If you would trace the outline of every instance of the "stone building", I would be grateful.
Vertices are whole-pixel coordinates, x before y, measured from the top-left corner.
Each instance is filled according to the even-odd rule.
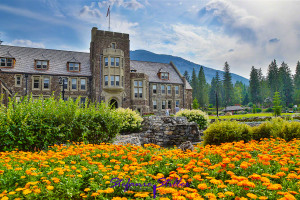
[[[33,94],[33,98],[38,98],[41,94],[45,98],[50,97],[53,93],[56,97],[63,96],[65,100],[70,98],[75,99],[80,96],[81,102],[85,102],[86,98],[99,102],[103,101],[116,107],[127,107],[138,110],[142,113],[151,113],[160,114],[164,113],[167,108],[171,109],[171,113],[175,113],[175,107],[184,108],[191,108],[192,100],[192,89],[190,85],[180,73],[172,62],[168,64],[160,63],[137,61],[130,60],[130,42],[128,34],[104,31],[93,28],[91,34],[90,53],[47,49],[0,45],[0,93],[5,94],[6,100],[8,96],[14,96],[18,99],[22,96]]]

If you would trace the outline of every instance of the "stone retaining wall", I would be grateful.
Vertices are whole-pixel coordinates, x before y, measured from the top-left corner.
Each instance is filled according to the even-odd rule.
[[[142,126],[142,130],[140,133],[136,133],[121,137],[117,138],[116,144],[122,143],[132,143],[138,139],[137,145],[141,145],[151,143],[156,144],[160,146],[166,147],[175,145],[178,146],[182,143],[190,140],[193,144],[198,143],[202,141],[201,136],[203,136],[203,132],[199,130],[198,125],[194,122],[188,122],[185,117],[169,117],[153,116],[145,117]]]

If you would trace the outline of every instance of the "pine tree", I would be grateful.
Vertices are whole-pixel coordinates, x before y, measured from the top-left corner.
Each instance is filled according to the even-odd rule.
[[[252,103],[256,104],[259,103],[260,97],[260,90],[259,77],[258,70],[254,68],[254,66],[253,65],[251,70],[250,77],[250,95]]]
[[[230,67],[227,62],[225,62],[224,71],[223,81],[224,93],[224,99],[223,97],[224,105],[227,106],[228,106],[232,104],[233,90],[232,80],[230,72]]]
[[[209,95],[209,103],[214,105],[215,107],[216,103],[216,81],[215,77],[213,77],[211,83],[211,85]]]
[[[300,104],[300,63],[298,60],[296,68],[296,72],[294,76],[294,103],[296,104]]]
[[[279,87],[278,78],[278,67],[276,63],[276,60],[274,59],[269,66],[268,71],[267,78],[269,86],[271,92],[271,96],[273,96],[276,91],[278,91]]]
[[[280,101],[280,96],[279,92],[275,92],[273,100],[274,107],[273,105],[274,115],[276,116],[280,116],[281,114],[281,110],[282,106],[280,106],[281,100]]]
[[[195,69],[193,69],[191,81],[191,86],[193,90],[192,93],[193,98],[197,98],[198,96],[199,91],[198,84],[198,79],[196,75]]]
[[[198,101],[197,98],[194,98],[192,105],[193,110],[194,109],[198,109],[199,107]]]
[[[186,69],[183,75],[188,82],[190,83],[191,79],[190,81],[190,77],[189,74],[187,70]]]
[[[217,96],[218,104],[221,105],[222,93],[223,89],[222,84],[218,71],[216,71],[215,82],[216,80],[216,86],[215,90],[217,94]]]
[[[202,107],[202,108],[206,105],[208,104],[208,96],[207,85],[205,76],[203,67],[201,65],[198,76],[198,80],[199,94],[198,99],[200,107]]]
[[[280,94],[283,98],[283,101],[285,104],[287,106],[293,102],[293,82],[290,69],[286,63],[282,62],[281,66],[280,66],[278,74],[279,80],[279,90]]]

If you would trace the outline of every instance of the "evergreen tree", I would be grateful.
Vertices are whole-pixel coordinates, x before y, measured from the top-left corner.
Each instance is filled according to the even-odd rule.
[[[280,66],[278,75],[279,79],[279,91],[282,98],[283,96],[283,101],[285,104],[287,106],[293,102],[293,82],[290,69],[286,63],[282,62],[281,66]]]
[[[193,98],[197,98],[198,96],[199,91],[198,84],[198,79],[196,75],[195,69],[193,69],[191,81],[191,86],[193,90],[192,93]]]
[[[243,96],[243,86],[242,82],[238,81],[234,84],[234,90],[233,103],[236,104],[242,104]]]
[[[194,98],[192,105],[193,110],[194,109],[198,109],[199,107],[198,101],[197,98]]]
[[[216,81],[215,77],[213,77],[211,83],[211,85],[209,95],[209,103],[214,105],[215,107],[216,103]]]
[[[300,104],[300,63],[298,60],[296,68],[296,72],[294,76],[294,103],[296,104]]]
[[[274,59],[269,66],[268,71],[267,78],[269,86],[271,92],[271,96],[273,96],[276,91],[278,91],[279,87],[278,76],[278,67],[276,63],[276,60]]]
[[[183,75],[188,82],[190,83],[191,79],[190,81],[190,77],[189,74],[187,70],[186,69]]]
[[[280,116],[281,114],[281,110],[282,106],[280,106],[281,100],[280,101],[280,96],[279,92],[275,92],[273,100],[274,107],[273,105],[274,115],[276,116]]]
[[[252,98],[250,98],[253,103],[256,104],[260,102],[260,92],[259,75],[258,70],[254,68],[254,66],[253,65],[251,70],[250,77],[250,97]]]
[[[230,67],[227,62],[225,62],[224,71],[223,81],[224,93],[223,104],[226,106],[232,105],[233,90],[232,79],[230,72]]]
[[[199,71],[198,78],[198,89],[199,87],[198,99],[200,107],[202,107],[202,108],[206,105],[208,105],[208,90],[205,76],[203,67],[201,66]]]

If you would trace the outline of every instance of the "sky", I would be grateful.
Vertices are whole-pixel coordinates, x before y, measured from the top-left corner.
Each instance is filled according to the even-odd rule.
[[[131,50],[143,49],[160,54],[165,54],[182,57],[195,63],[216,69],[222,70],[226,61],[230,64],[231,72],[249,78],[251,67],[260,68],[266,76],[268,66],[274,58],[280,66],[283,61],[288,64],[294,74],[297,61],[300,60],[300,22],[299,17],[300,1],[278,0],[151,0],[100,0],[96,1],[90,0],[0,0],[0,40],[7,45],[21,46],[89,52],[90,37],[92,26],[102,30],[108,30],[108,22],[107,11],[109,4],[111,9],[111,31],[129,33]]]

